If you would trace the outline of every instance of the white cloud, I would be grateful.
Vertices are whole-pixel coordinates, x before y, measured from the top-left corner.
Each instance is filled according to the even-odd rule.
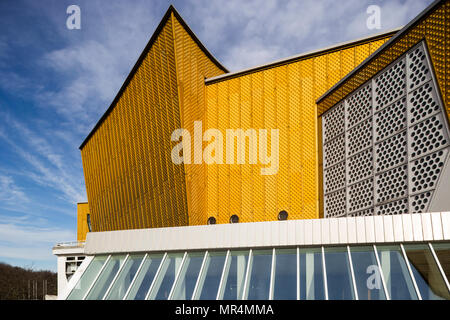
[[[2,206],[6,205],[9,206],[16,206],[25,202],[30,202],[27,196],[20,187],[15,184],[13,178],[9,176],[0,175],[0,201]]]
[[[277,1],[273,0],[266,1],[252,0],[245,1],[235,0],[222,1],[214,0],[210,1],[193,1],[189,7],[183,9],[181,13],[186,12],[188,24],[192,23],[202,41],[218,55],[222,58],[224,65],[233,71],[240,69],[271,62],[282,58],[365,36],[401,26],[407,23],[429,4],[431,0],[384,1],[374,0],[319,1],[315,0],[298,1],[294,0]],[[368,30],[366,26],[367,15],[366,10],[368,6],[377,3],[381,8],[382,30]],[[245,58],[241,57],[239,53],[246,54]]]
[[[22,259],[28,261],[48,261],[56,259],[52,254],[51,249],[57,242],[68,241],[72,241],[77,237],[74,231],[58,228],[46,228],[31,226],[23,226],[18,224],[8,223],[0,223],[0,258],[7,258]]]
[[[73,241],[76,237],[75,232],[59,228],[46,228],[31,226],[23,226],[16,224],[8,224],[0,223],[0,242],[7,242],[17,246],[24,245],[33,246],[45,243],[53,245],[57,242],[66,241]]]

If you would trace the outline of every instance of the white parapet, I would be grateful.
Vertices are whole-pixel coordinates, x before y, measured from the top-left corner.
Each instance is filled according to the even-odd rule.
[[[171,251],[218,249],[298,246],[343,245],[352,244],[396,243],[450,240],[450,212],[376,216],[350,217],[323,219],[299,220],[260,222],[179,227],[127,230],[103,232],[88,232],[84,252],[87,256],[105,253]]]

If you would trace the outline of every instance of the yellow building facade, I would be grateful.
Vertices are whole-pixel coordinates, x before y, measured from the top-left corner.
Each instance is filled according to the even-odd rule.
[[[286,211],[289,219],[307,219],[320,217],[321,162],[318,117],[316,99],[383,45],[396,32],[391,32],[339,45],[237,73],[229,73],[202,45],[173,7],[170,7],[112,104],[80,147],[82,158],[93,231],[101,231],[205,224],[213,216],[218,223],[229,223],[231,215],[237,215],[240,222],[265,221],[277,220],[280,211]],[[260,162],[253,164],[214,164],[196,163],[176,165],[170,156],[176,143],[170,140],[174,130],[182,127],[193,134],[195,121],[201,121],[203,132],[209,129],[218,129],[226,137],[226,129],[279,129],[279,165],[276,175],[262,175],[260,169],[267,166]],[[190,143],[192,151],[197,147],[193,138]],[[266,143],[270,145],[270,133]],[[203,142],[201,150],[207,145]],[[248,144],[245,151],[249,153]]]
[[[89,209],[89,205],[86,201],[82,203],[77,203],[77,240],[80,241],[85,241],[87,232],[89,232],[88,221]]]

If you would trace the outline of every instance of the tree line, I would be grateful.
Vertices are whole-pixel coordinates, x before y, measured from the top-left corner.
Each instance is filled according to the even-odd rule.
[[[57,274],[50,271],[36,271],[29,268],[24,268],[13,266],[0,262],[0,300],[31,300],[35,299],[39,300],[43,300],[46,294],[49,295],[57,295]]]

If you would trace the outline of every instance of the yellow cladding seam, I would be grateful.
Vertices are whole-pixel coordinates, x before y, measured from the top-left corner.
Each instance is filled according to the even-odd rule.
[[[77,240],[79,241],[83,241],[86,239],[86,235],[88,231],[87,216],[89,213],[89,204],[87,203],[78,203],[77,206]]]
[[[94,231],[188,225],[188,217],[184,171],[182,167],[174,165],[171,160],[171,149],[170,134],[176,129],[181,127],[181,123],[175,65],[174,42],[172,26],[172,18],[169,18],[113,109],[106,119],[82,149],[82,156],[87,190],[92,216],[92,226]]]
[[[317,111],[315,100],[385,42],[387,38],[357,45],[282,65],[207,84],[206,129],[217,128],[225,135],[225,129],[235,129],[238,123],[243,130],[251,128],[258,129],[279,129],[279,169],[276,175],[262,176],[259,170],[266,166],[259,163],[254,165],[248,164],[248,157],[244,165],[228,164],[208,166],[207,192],[208,204],[207,209],[208,215],[218,217],[218,223],[228,223],[231,214],[238,214],[241,222],[277,220],[278,213],[282,210],[288,211],[289,219],[307,219],[319,217],[319,163]],[[267,144],[270,150],[270,133]],[[248,155],[248,141],[245,151]]]
[[[240,221],[244,222],[245,220],[240,213],[241,209],[241,204],[240,200],[241,196],[240,187],[241,174],[240,169],[241,165],[237,164],[237,143],[235,143],[233,152],[234,156],[233,163],[229,167],[229,190],[230,190],[228,203],[230,216],[236,214],[240,216]],[[229,124],[228,128],[234,130],[240,128],[240,108],[241,110],[240,101],[240,78],[235,78],[230,81],[229,86]],[[226,132],[222,130],[222,134],[226,137]]]
[[[318,113],[321,115],[343,98],[375,75],[378,71],[383,69],[392,61],[396,59],[421,40],[425,39],[428,47],[434,69],[449,119],[450,119],[450,34],[450,1],[443,1],[419,21],[410,29],[381,52],[378,57],[364,66],[362,70],[345,81],[337,88],[321,101],[318,106]]]
[[[268,69],[263,72],[263,82],[264,80],[263,88],[264,110],[264,128],[270,131],[272,129],[277,129],[276,91],[275,69]],[[275,175],[269,175],[265,177],[265,213],[263,217],[261,214],[261,219],[257,221],[264,221],[273,220],[273,214],[275,213],[277,206],[276,179]],[[267,143],[267,149],[269,154],[272,140],[271,134],[268,134]],[[257,211],[254,216],[260,216]]]

